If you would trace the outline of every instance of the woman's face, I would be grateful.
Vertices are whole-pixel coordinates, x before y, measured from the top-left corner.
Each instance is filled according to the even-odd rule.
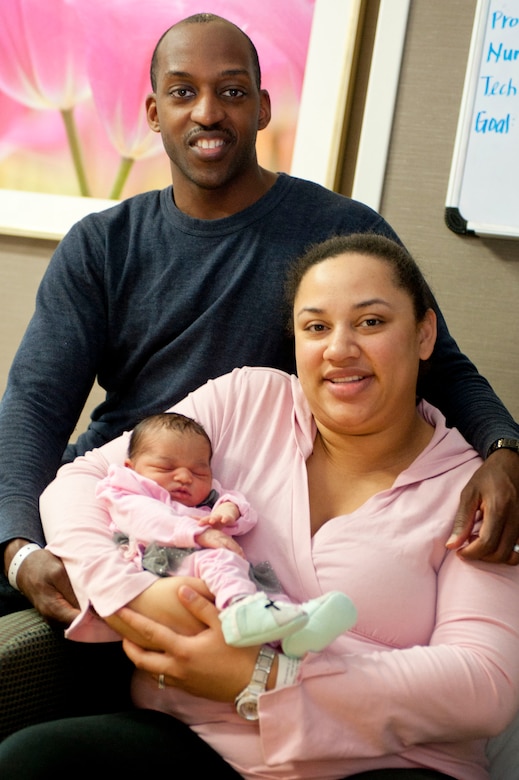
[[[407,291],[396,286],[392,276],[392,265],[372,256],[348,253],[324,261],[310,268],[302,279],[294,303],[294,325],[298,376],[319,429],[355,435],[374,433],[386,430],[415,414],[416,385],[420,359],[427,359],[432,352],[436,335],[436,319],[433,311],[429,310],[423,322],[417,324],[411,297]]]

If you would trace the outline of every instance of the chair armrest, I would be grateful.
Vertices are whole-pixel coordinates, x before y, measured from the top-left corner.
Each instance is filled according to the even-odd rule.
[[[0,711],[0,740],[12,732],[27,725],[60,716],[63,711],[66,697],[66,682],[60,671],[65,667],[66,641],[63,636],[63,631],[51,628],[43,619],[35,609],[27,609],[0,618],[0,700],[2,704]]]
[[[0,618],[0,741],[18,729],[40,722],[73,715],[107,712],[130,708],[130,678],[132,666],[122,651],[120,643],[86,644],[73,642],[64,638],[63,629],[50,626],[35,609],[26,609]]]

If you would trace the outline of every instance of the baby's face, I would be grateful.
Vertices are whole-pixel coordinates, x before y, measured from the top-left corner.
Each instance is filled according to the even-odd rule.
[[[188,507],[194,507],[201,503],[211,491],[212,477],[210,462],[210,446],[203,436],[191,432],[161,431],[151,437],[148,445],[128,465],[140,474],[154,481],[168,491],[172,499]]]

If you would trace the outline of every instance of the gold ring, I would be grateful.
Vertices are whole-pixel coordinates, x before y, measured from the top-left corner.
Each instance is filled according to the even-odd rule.
[[[158,688],[161,690],[165,689],[166,686],[165,681],[165,676],[164,674],[160,674],[158,678]]]

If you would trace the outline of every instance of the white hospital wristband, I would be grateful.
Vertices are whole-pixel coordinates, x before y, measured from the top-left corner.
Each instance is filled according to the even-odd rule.
[[[17,575],[20,567],[25,558],[33,552],[42,548],[36,543],[28,543],[18,550],[11,561],[8,572],[8,579],[10,586],[17,590],[20,590],[17,584]]]
[[[301,659],[289,657],[281,653],[278,656],[278,666],[277,677],[275,687],[277,689],[294,685],[298,680],[301,663]]]

